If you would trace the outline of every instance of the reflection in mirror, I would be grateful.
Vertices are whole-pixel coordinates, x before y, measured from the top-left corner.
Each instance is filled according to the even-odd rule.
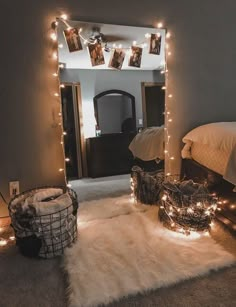
[[[149,127],[148,132],[158,130],[164,123],[165,92],[162,88],[165,84],[165,43],[166,29],[124,26],[76,21],[69,21],[65,22],[59,19],[57,28],[58,40],[58,57],[61,64],[60,75],[60,83],[70,85],[78,84],[77,93],[71,97],[74,110],[74,117],[69,120],[75,121],[75,138],[67,138],[66,147],[73,147],[72,143],[76,141],[76,151],[78,170],[78,178],[106,176],[122,174],[129,174],[135,158],[140,158],[131,151],[130,146],[134,139],[141,138],[143,132]],[[146,149],[150,146],[155,149],[154,141],[160,145],[161,139],[151,140],[149,135],[149,141],[144,132],[143,137],[146,141],[140,146],[141,150]],[[164,164],[162,151],[162,156],[155,154],[149,157],[152,161],[162,160],[162,165]],[[63,98],[65,88],[61,87],[62,97]],[[69,171],[67,171],[67,179],[71,179]],[[65,114],[66,107],[63,107],[63,119]],[[144,158],[143,162],[150,162]],[[78,162],[82,156],[82,162]],[[71,151],[67,151],[69,155]]]
[[[94,106],[95,116],[97,124],[97,129],[100,129],[101,135],[111,133],[134,133],[136,130],[135,100],[134,96],[126,92],[118,90],[109,90],[99,94],[94,97]]]

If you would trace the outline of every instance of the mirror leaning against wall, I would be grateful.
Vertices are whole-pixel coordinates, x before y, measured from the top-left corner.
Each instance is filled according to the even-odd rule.
[[[58,50],[60,73],[62,110],[64,135],[64,145],[65,155],[70,159],[66,166],[66,173],[68,180],[73,180],[88,177],[94,178],[125,174],[130,174],[133,164],[152,169],[164,167],[164,128],[165,94],[163,87],[165,83],[165,76],[162,72],[165,68],[165,29],[138,27],[75,21],[68,21],[58,20]]]

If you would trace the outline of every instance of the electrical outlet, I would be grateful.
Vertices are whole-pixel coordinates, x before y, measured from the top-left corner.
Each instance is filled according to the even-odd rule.
[[[14,197],[16,195],[20,193],[19,185],[19,181],[13,181],[9,182],[10,197]]]

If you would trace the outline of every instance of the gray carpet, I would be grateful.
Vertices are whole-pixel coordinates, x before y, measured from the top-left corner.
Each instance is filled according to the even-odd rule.
[[[14,243],[11,243],[5,247],[0,247],[0,307],[66,307],[66,277],[61,269],[61,258],[46,260],[30,259],[19,254],[18,250]],[[110,304],[109,307],[132,307],[136,306],[149,307],[153,306],[164,307],[200,307],[229,307],[236,306],[236,266],[230,268],[221,270],[210,274],[201,278],[194,279],[180,283],[168,288],[164,288],[141,295],[123,299],[121,301]],[[236,255],[236,239],[224,229],[221,225],[217,224],[212,233],[212,236],[229,251]],[[114,184],[121,182],[119,183],[123,194],[123,188],[127,183],[128,177],[119,178],[120,182],[109,183],[99,184],[104,186],[104,192],[101,191],[101,197],[104,196],[105,187],[107,188],[110,183],[114,189]],[[90,194],[91,188],[84,184],[84,191],[80,184],[74,182],[74,188],[81,192],[81,198],[86,199],[86,193]],[[117,187],[116,195],[120,194],[118,184]],[[9,232],[4,235],[9,237]]]

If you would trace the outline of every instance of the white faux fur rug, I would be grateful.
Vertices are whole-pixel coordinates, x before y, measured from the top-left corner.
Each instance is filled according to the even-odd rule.
[[[216,270],[222,267],[229,266],[235,261],[234,256],[227,252],[211,238],[207,236],[186,237],[165,229],[158,220],[157,214],[158,208],[151,206],[138,207],[131,204],[128,197],[124,197],[104,199],[81,204],[78,221],[79,237],[74,246],[66,251],[64,266],[68,274],[69,286],[69,298],[71,307],[85,307],[108,303],[126,296],[169,285],[193,277],[205,274],[211,270]]]

